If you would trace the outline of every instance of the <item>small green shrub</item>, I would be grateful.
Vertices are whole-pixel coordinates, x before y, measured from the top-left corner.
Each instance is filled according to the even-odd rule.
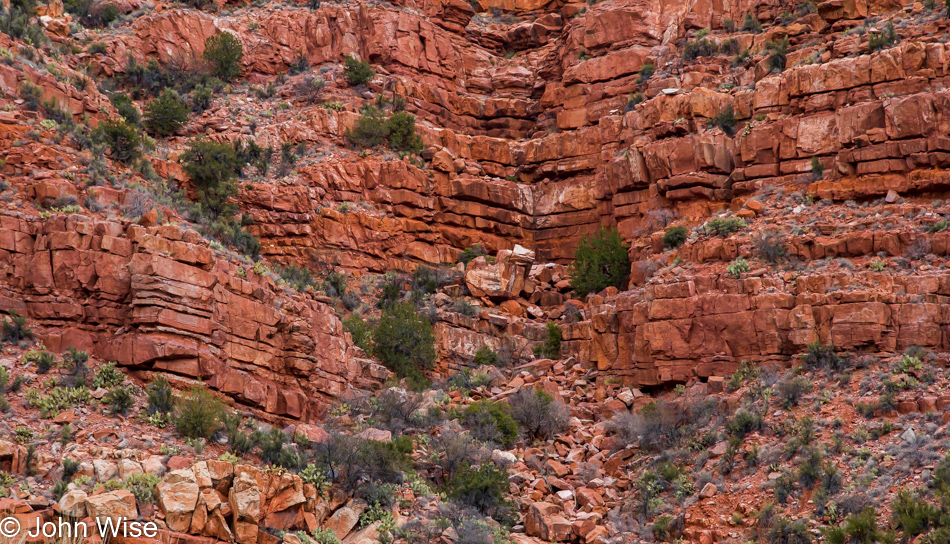
[[[239,40],[230,33],[219,31],[205,40],[205,50],[202,55],[204,59],[209,65],[212,74],[223,81],[228,82],[240,76],[242,71],[243,47]]]
[[[14,310],[9,310],[9,318],[4,320],[0,329],[0,334],[2,334],[3,341],[17,345],[20,341],[33,338],[32,330],[26,326],[27,320],[26,316],[21,316]]]
[[[195,86],[191,94],[191,107],[192,111],[199,114],[207,110],[211,107],[214,94],[214,88],[210,85],[204,85],[200,84]]]
[[[395,150],[415,154],[422,152],[424,146],[420,136],[415,131],[415,117],[407,112],[397,112],[390,116],[386,123],[389,142],[391,148]]]
[[[459,253],[458,261],[467,264],[476,258],[482,256],[487,255],[487,252],[483,246],[479,244],[475,244]]]
[[[560,356],[562,337],[562,333],[559,326],[553,322],[546,323],[546,337],[542,343],[534,348],[534,353],[536,357],[551,359],[556,359]]]
[[[735,415],[734,418],[727,423],[726,427],[730,435],[742,439],[750,433],[761,429],[763,425],[763,420],[761,416],[745,410],[738,410]]]
[[[754,245],[758,256],[771,264],[775,264],[780,262],[785,259],[787,255],[787,251],[785,247],[785,237],[781,232],[774,230],[769,230],[754,238]]]
[[[224,405],[217,399],[203,386],[193,386],[177,404],[177,410],[174,420],[177,431],[184,436],[190,438],[210,438],[218,429],[221,425],[221,420],[225,412]]]
[[[96,372],[92,385],[93,388],[102,388],[109,389],[117,386],[121,384],[125,381],[125,374],[116,368],[116,362],[110,362],[99,367]]]
[[[383,112],[371,104],[367,104],[362,108],[360,116],[357,120],[353,128],[347,130],[346,135],[350,142],[361,147],[371,148],[381,145],[387,141],[388,133],[388,127],[386,121],[383,117]]]
[[[141,155],[141,137],[138,131],[124,121],[117,121],[108,119],[100,122],[94,130],[92,135],[93,141],[103,144],[109,147],[112,159],[122,163],[129,164]]]
[[[197,139],[190,142],[189,147],[179,158],[183,168],[192,180],[201,198],[201,205],[215,217],[233,215],[236,211],[236,207],[230,200],[237,195],[238,189],[233,181],[241,167],[233,146],[226,143],[219,143],[204,139]]]
[[[712,118],[707,121],[707,125],[711,127],[718,127],[729,136],[733,136],[735,133],[735,126],[737,122],[733,106],[729,104]]]
[[[394,303],[384,308],[378,324],[372,334],[372,354],[379,359],[382,364],[400,376],[422,380],[425,370],[432,368],[436,359],[435,340],[431,323],[416,311],[413,305],[408,303]]]
[[[798,405],[802,397],[813,389],[812,383],[805,376],[798,376],[781,380],[775,387],[776,398],[782,401],[784,406],[789,409]]]
[[[509,487],[508,476],[507,472],[490,463],[486,463],[476,467],[468,466],[459,471],[449,483],[448,487],[450,496],[463,504],[473,507],[482,513],[498,519],[503,519],[507,516],[511,506],[507,498]]]
[[[833,370],[831,371],[839,372],[845,369],[847,365],[847,361],[836,354],[835,346],[831,343],[826,346],[822,346],[820,342],[817,340],[808,344],[806,352],[802,357],[802,362],[804,367],[810,369]]]
[[[822,161],[817,157],[813,157],[811,161],[811,169],[813,180],[817,181],[822,179],[824,176],[824,165]]]
[[[493,350],[487,346],[483,346],[478,349],[474,355],[474,363],[479,366],[486,365],[497,365],[499,362],[498,354]]]
[[[108,392],[103,401],[109,405],[114,415],[120,415],[125,416],[134,404],[134,398],[128,388],[123,386],[116,386]]]
[[[38,110],[43,97],[42,90],[40,87],[28,81],[24,81],[20,86],[19,92],[20,96],[24,101],[24,106],[29,110],[33,111]]]
[[[779,516],[768,529],[766,533],[766,542],[770,544],[811,544],[813,539],[808,529],[806,522],[802,520],[792,521],[785,517]]]
[[[311,271],[307,268],[294,265],[289,265],[285,267],[275,266],[274,271],[290,286],[297,291],[302,292],[311,287],[315,286],[315,281]]]
[[[489,400],[481,400],[468,406],[463,413],[462,422],[470,431],[473,437],[484,442],[493,442],[501,445],[506,449],[510,448],[518,436],[518,425],[512,417],[509,405],[502,402],[496,402]]]
[[[884,31],[869,33],[869,50],[872,52],[885,49],[895,44],[900,41],[900,37],[897,33],[893,21],[888,21]]]
[[[602,226],[597,234],[589,238],[584,235],[575,251],[574,260],[571,264],[569,273],[571,286],[581,298],[589,293],[600,291],[610,286],[623,289],[630,272],[629,245],[623,241],[617,229]]]
[[[704,37],[687,42],[685,47],[683,56],[685,60],[693,60],[702,57],[711,57],[717,55],[720,51],[719,46],[716,42]]]
[[[780,72],[785,69],[787,60],[787,54],[790,46],[788,37],[784,37],[778,40],[766,43],[766,50],[770,52],[768,59],[769,66],[773,72]]]
[[[688,239],[689,231],[685,226],[676,226],[666,229],[662,241],[665,247],[672,248],[676,248],[682,245]]]
[[[144,125],[149,132],[158,136],[163,137],[171,135],[184,125],[188,119],[188,113],[190,109],[174,89],[166,89],[159,97],[151,101],[146,107],[144,119]]]
[[[362,318],[355,314],[352,314],[343,320],[344,330],[351,334],[354,344],[364,350],[364,352],[370,352],[370,343],[372,335],[372,331],[369,325]]]
[[[141,120],[141,114],[130,97],[126,94],[122,93],[116,93],[110,97],[110,101],[116,109],[117,113],[125,119],[125,121],[131,125],[137,125]]]
[[[727,272],[736,278],[740,278],[741,274],[749,272],[751,268],[748,262],[742,257],[737,257],[731,264],[727,266]]]
[[[528,438],[532,440],[545,440],[560,433],[565,431],[568,427],[569,409],[561,402],[556,400],[549,394],[541,390],[536,390],[530,387],[523,387],[509,398],[509,403],[513,419],[518,422]]]
[[[726,236],[733,233],[746,226],[745,222],[742,218],[736,217],[729,217],[727,218],[716,218],[708,222],[703,226],[703,230],[708,234],[722,236]]]
[[[655,66],[652,64],[643,64],[641,68],[638,73],[638,82],[641,86],[648,81],[655,73]]]
[[[40,417],[45,419],[54,417],[63,411],[78,405],[83,405],[89,402],[92,398],[88,391],[85,387],[56,387],[43,397],[35,390],[31,390],[27,392],[27,398],[30,406],[40,409]]]
[[[364,85],[371,81],[375,75],[375,71],[369,63],[358,59],[347,54],[344,60],[344,76],[350,86]]]
[[[742,28],[743,31],[752,32],[757,34],[762,32],[762,26],[756,16],[751,13],[746,13],[743,19],[743,23]]]
[[[146,388],[148,407],[148,414],[168,414],[173,412],[175,407],[176,401],[174,393],[168,380],[163,376],[158,376]]]

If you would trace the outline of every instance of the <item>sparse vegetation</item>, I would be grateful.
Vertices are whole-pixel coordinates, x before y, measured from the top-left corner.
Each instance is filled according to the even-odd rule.
[[[581,298],[589,293],[595,293],[611,286],[623,289],[630,272],[629,245],[621,238],[617,229],[602,226],[596,235],[590,237],[584,236],[576,248],[573,261],[570,267],[570,278],[571,286]]]
[[[749,272],[751,269],[751,267],[747,261],[742,257],[737,257],[731,264],[727,266],[727,272],[736,278],[740,278],[741,274]]]
[[[525,386],[520,389],[510,397],[509,401],[512,417],[520,426],[529,440],[545,440],[567,429],[568,425],[569,410],[563,403],[544,391]]]
[[[175,90],[167,89],[157,98],[151,101],[146,108],[144,120],[144,125],[149,132],[158,136],[165,137],[174,133],[186,123],[188,118],[189,107]]]
[[[559,358],[561,349],[562,335],[560,328],[555,322],[548,322],[546,325],[546,332],[545,337],[542,343],[534,348],[534,355],[542,358],[555,359]]]
[[[432,367],[435,361],[436,355],[434,344],[435,340],[430,322],[416,311],[415,307],[409,303],[394,303],[384,308],[380,319],[372,334],[372,353],[388,368],[400,376],[419,381],[424,380],[424,371]]]
[[[662,241],[665,247],[672,248],[676,248],[683,244],[688,238],[689,232],[687,228],[683,226],[676,226],[666,229]]]
[[[729,136],[733,136],[735,132],[735,126],[737,121],[732,104],[724,108],[714,117],[708,120],[707,125],[711,127],[718,127]]]
[[[205,49],[202,56],[209,66],[210,73],[221,80],[227,82],[231,81],[242,74],[243,47],[241,42],[229,32],[219,31],[205,40]]]
[[[370,82],[375,76],[375,71],[369,63],[346,54],[344,61],[344,77],[350,86],[355,86],[364,85]]]
[[[182,435],[189,438],[210,438],[220,427],[225,411],[224,405],[204,386],[193,386],[178,403],[174,420],[176,430]]]

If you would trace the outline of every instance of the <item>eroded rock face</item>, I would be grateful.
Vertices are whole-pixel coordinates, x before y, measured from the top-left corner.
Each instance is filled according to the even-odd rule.
[[[6,265],[1,274],[3,304],[51,328],[43,338],[48,349],[58,352],[74,346],[134,370],[203,379],[207,385],[242,402],[273,414],[300,419],[315,419],[329,400],[352,387],[370,387],[376,381],[366,372],[375,372],[373,363],[353,361],[339,318],[329,306],[276,285],[272,279],[217,257],[196,232],[169,226],[151,228],[94,220],[78,215],[56,216],[44,221],[7,212],[0,216],[0,258]],[[118,474],[119,466],[103,460],[95,471]]]
[[[941,272],[919,277],[891,277],[870,272],[857,272],[848,274],[803,276],[787,281],[778,278],[754,277],[739,279],[703,276],[624,293],[591,309],[591,320],[574,326],[578,330],[566,333],[566,338],[589,339],[589,360],[600,369],[631,377],[635,385],[651,385],[673,381],[687,381],[694,377],[726,376],[734,372],[742,360],[759,361],[782,360],[803,351],[814,340],[848,351],[896,352],[914,345],[940,351],[949,349],[943,331],[946,319],[939,307],[950,292],[950,275]],[[839,285],[853,286],[845,298],[836,292]]]

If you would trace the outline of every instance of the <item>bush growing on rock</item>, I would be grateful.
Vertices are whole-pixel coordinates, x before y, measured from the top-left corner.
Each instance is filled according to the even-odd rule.
[[[415,131],[415,116],[406,112],[399,112],[392,115],[387,121],[387,129],[390,147],[394,150],[413,154],[417,154],[422,151],[424,146],[420,136]]]
[[[31,23],[36,14],[36,5],[34,0],[11,0],[8,7],[0,5],[0,32],[6,34],[12,38],[21,39],[38,46],[47,42],[46,34],[41,26]]]
[[[127,94],[121,93],[116,93],[110,97],[110,101],[116,109],[117,113],[125,119],[125,121],[131,125],[137,125],[141,120],[141,114],[134,104],[132,100]]]
[[[322,93],[326,86],[326,81],[322,78],[308,75],[299,82],[296,87],[297,95],[305,102],[309,104],[314,104],[320,102],[322,98]]]
[[[703,225],[704,232],[708,235],[726,236],[733,233],[746,226],[745,222],[742,218],[736,217],[729,217],[727,218],[715,218]]]
[[[116,368],[116,363],[111,362],[99,367],[96,371],[95,377],[92,383],[92,388],[104,388],[109,389],[121,385],[125,378],[125,374]]]
[[[346,136],[353,144],[367,148],[376,147],[386,142],[388,135],[388,129],[386,121],[383,116],[383,112],[371,104],[367,104],[362,109],[354,127],[347,130]]]
[[[219,428],[225,412],[224,406],[205,386],[193,386],[178,403],[174,421],[177,432],[188,438],[210,438]]]
[[[672,248],[676,248],[682,245],[687,240],[689,233],[688,229],[684,226],[677,226],[666,229],[662,241],[665,247]]]
[[[372,332],[368,323],[356,314],[352,314],[343,320],[344,330],[351,334],[354,344],[359,347],[365,352],[370,352],[370,344]]]
[[[144,122],[146,128],[150,133],[162,137],[171,135],[184,125],[188,119],[189,108],[174,89],[166,89],[159,97],[151,101],[146,107]]]
[[[502,402],[496,402],[488,400],[481,400],[468,406],[462,415],[462,422],[470,431],[473,437],[484,442],[496,443],[508,449],[518,437],[518,426],[511,414],[510,406]]]
[[[109,391],[103,400],[110,408],[113,414],[125,416],[134,404],[134,399],[128,388],[123,386],[116,386]]]
[[[473,361],[477,366],[490,365],[497,365],[499,362],[499,357],[497,353],[487,346],[482,346],[475,352]]]
[[[424,371],[433,367],[436,357],[434,336],[431,323],[424,317],[418,313],[413,305],[408,303],[393,303],[383,309],[382,315],[372,335],[372,354],[379,359],[381,363],[401,377],[407,377],[415,381],[424,380]]]
[[[787,256],[787,252],[785,248],[785,237],[781,232],[774,230],[769,230],[754,239],[754,245],[758,256],[771,264],[775,264],[781,262]]]
[[[562,333],[559,326],[553,322],[546,323],[546,335],[544,341],[539,345],[534,348],[534,353],[536,357],[555,359],[560,356],[562,337]]]
[[[747,261],[742,257],[737,257],[731,264],[727,266],[727,272],[736,278],[740,278],[741,274],[749,272],[751,268]]]
[[[226,82],[230,81],[240,76],[242,71],[243,47],[239,40],[230,33],[219,31],[205,40],[205,50],[202,55],[204,59],[208,64],[212,75]]]
[[[518,422],[527,437],[531,440],[545,440],[557,434],[567,430],[570,411],[561,401],[555,400],[553,396],[541,390],[536,390],[530,387],[523,387],[510,397],[509,402],[513,419]]]
[[[352,86],[364,85],[371,81],[375,75],[375,71],[369,63],[358,59],[350,55],[346,55],[344,62],[344,76],[348,83]]]
[[[768,60],[769,66],[773,72],[781,72],[785,69],[787,60],[787,55],[789,47],[789,41],[788,37],[784,37],[776,41],[771,41],[766,44],[766,48],[770,53]]]
[[[108,146],[113,160],[127,164],[132,162],[140,156],[141,152],[142,139],[138,131],[124,121],[117,121],[108,119],[100,122],[93,132],[93,141]]]
[[[198,139],[192,141],[180,160],[186,173],[190,176],[202,198],[201,206],[214,216],[233,215],[236,208],[230,199],[239,192],[233,181],[239,170],[240,166],[233,146],[204,139]]]
[[[275,265],[274,270],[286,283],[294,289],[300,292],[304,291],[309,287],[314,287],[315,281],[311,271],[307,268],[294,265],[289,265],[285,267]]]
[[[21,316],[14,310],[9,310],[9,318],[2,321],[2,335],[3,341],[14,344],[18,344],[22,340],[31,339],[33,336],[32,330],[26,326],[27,320],[26,316]]]
[[[476,258],[482,256],[487,255],[487,252],[483,246],[479,244],[475,244],[472,246],[467,248],[458,254],[458,261],[467,264]]]
[[[733,106],[729,105],[707,121],[707,126],[720,128],[727,135],[732,137],[735,133],[735,126],[737,122],[734,111]]]
[[[787,378],[779,382],[776,386],[776,398],[781,400],[786,408],[791,408],[798,405],[802,397],[813,389],[813,385],[808,379],[803,376],[798,376]]]
[[[509,487],[507,472],[497,467],[492,463],[485,463],[475,467],[467,466],[457,473],[448,486],[450,496],[464,504],[475,508],[484,514],[492,517],[497,521],[502,521],[510,518],[511,505],[507,499]]]
[[[679,439],[686,416],[682,409],[674,404],[665,402],[648,404],[639,413],[633,412],[621,412],[613,416],[607,423],[607,430],[616,436],[624,446],[630,444],[639,444],[640,448],[650,451],[658,451],[670,446]]]
[[[629,245],[621,238],[617,229],[601,226],[598,233],[589,238],[584,235],[575,251],[574,259],[570,267],[570,285],[582,298],[589,293],[594,293],[611,286],[623,289],[630,272]]]
[[[200,84],[195,86],[191,94],[191,109],[196,113],[201,113],[207,110],[211,107],[214,94],[213,86]]]

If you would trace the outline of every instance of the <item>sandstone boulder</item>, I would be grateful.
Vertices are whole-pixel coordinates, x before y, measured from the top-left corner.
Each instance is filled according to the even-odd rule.
[[[537,502],[530,505],[525,520],[525,531],[529,536],[533,536],[548,542],[569,540],[572,533],[572,524],[561,515],[561,508],[553,503]]]
[[[182,469],[171,472],[164,481],[160,482],[156,487],[158,499],[158,504],[165,516],[166,523],[172,531],[187,532],[192,524],[192,517],[198,501],[199,488],[194,473],[187,469]]]
[[[87,515],[95,519],[101,519],[110,518],[117,523],[124,519],[129,520],[135,519],[137,515],[136,503],[134,495],[128,490],[122,489],[96,495],[88,496],[85,501],[85,507]]]
[[[86,508],[85,504],[88,496],[85,491],[78,489],[72,489],[62,496],[58,502],[60,511],[63,515],[73,518],[80,519],[86,516]]]

